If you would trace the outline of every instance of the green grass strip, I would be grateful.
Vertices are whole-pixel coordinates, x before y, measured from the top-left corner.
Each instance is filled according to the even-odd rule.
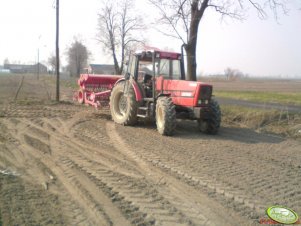
[[[284,104],[301,105],[301,90],[300,93],[285,93],[267,92],[247,91],[214,91],[214,95],[217,97],[226,98],[236,99],[243,100],[259,102],[266,103],[277,103]]]

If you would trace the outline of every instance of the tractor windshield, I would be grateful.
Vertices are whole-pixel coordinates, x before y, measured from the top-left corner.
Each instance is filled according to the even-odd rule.
[[[173,80],[181,80],[182,76],[181,75],[181,57],[177,54],[165,52],[156,53],[155,58],[153,53],[144,53],[144,52],[140,55],[139,53],[136,58],[132,58],[132,62],[130,59],[130,66],[128,71],[132,75],[138,76],[135,78],[139,80],[145,77],[144,74],[151,76],[155,75],[157,77],[162,76],[166,79]],[[136,66],[136,60],[138,60],[138,64]]]
[[[161,59],[157,62],[157,70],[156,74],[159,76],[162,76],[167,79],[178,80],[182,79],[181,78],[180,60]]]

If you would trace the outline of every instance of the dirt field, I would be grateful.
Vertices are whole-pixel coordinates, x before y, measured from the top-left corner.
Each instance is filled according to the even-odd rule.
[[[265,212],[267,207],[278,204],[288,206],[301,215],[301,142],[259,133],[249,129],[235,127],[223,124],[219,134],[214,137],[197,132],[196,124],[192,122],[179,121],[175,137],[164,137],[158,134],[154,126],[141,123],[135,127],[123,127],[113,123],[108,110],[97,111],[93,108],[65,102],[56,104],[48,100],[54,93],[54,87],[29,76],[25,78],[16,102],[13,102],[21,76],[0,77],[0,225],[115,225],[119,226],[134,225],[257,225],[260,219],[267,219]],[[72,93],[70,89],[62,88],[62,100],[71,101]]]
[[[267,91],[271,92],[288,93],[300,93],[301,91],[301,79],[297,80],[271,79],[250,79],[230,81],[220,80],[213,79],[209,77],[210,78],[202,78],[202,82],[203,81],[207,82],[213,85],[215,90],[228,91],[261,91],[265,92]]]

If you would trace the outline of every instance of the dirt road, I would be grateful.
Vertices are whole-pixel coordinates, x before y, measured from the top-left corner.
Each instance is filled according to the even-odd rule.
[[[196,124],[179,120],[175,137],[161,137],[152,125],[141,123],[135,127],[125,127],[114,124],[107,110],[96,111],[92,108],[69,103],[55,104],[47,101],[53,87],[30,77],[26,78],[18,96],[19,102],[14,103],[3,97],[13,97],[21,78],[15,77],[8,82],[0,77],[0,208],[2,225],[167,225],[257,225],[260,219],[266,218],[265,209],[274,204],[286,205],[301,215],[301,142],[257,133],[251,130],[223,125],[218,136],[209,136],[197,132]],[[67,100],[71,98],[72,94],[67,88],[61,96]]]

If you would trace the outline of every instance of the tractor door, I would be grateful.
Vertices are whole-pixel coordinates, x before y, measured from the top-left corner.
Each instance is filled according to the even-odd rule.
[[[152,98],[153,96],[153,83],[154,79],[153,64],[152,55],[142,54],[143,55],[138,55],[137,76],[137,80],[136,80],[144,92],[144,96],[147,98]]]
[[[132,79],[137,80],[137,62],[138,64],[137,57],[135,55],[131,55],[129,61],[125,76],[126,79],[134,78]]]

